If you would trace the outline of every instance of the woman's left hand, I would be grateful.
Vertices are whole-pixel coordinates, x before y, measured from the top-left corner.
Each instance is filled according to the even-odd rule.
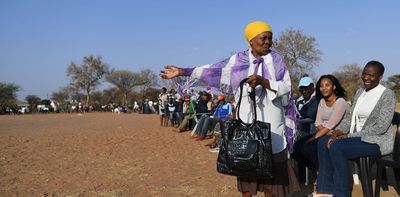
[[[342,139],[347,138],[347,134],[343,134],[339,136],[338,135],[337,133],[336,133],[332,135],[329,139],[326,145],[328,149],[329,149],[331,145],[334,141],[338,139]]]
[[[165,79],[171,79],[182,75],[182,69],[179,68],[175,66],[171,65],[164,66],[165,70],[160,71],[160,72],[159,76]]]
[[[331,136],[328,140],[326,146],[329,150],[330,146],[337,138],[336,134],[335,134],[331,135]]]
[[[343,139],[348,137],[347,134],[343,134],[339,136],[338,135],[338,139]]]
[[[255,87],[258,85],[263,85],[264,80],[267,80],[265,79],[261,76],[259,75],[254,74],[250,76],[249,76],[247,81],[245,82],[247,83],[252,87],[254,88]]]

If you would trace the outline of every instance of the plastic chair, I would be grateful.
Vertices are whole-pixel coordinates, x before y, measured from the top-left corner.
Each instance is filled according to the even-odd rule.
[[[388,154],[390,155],[385,155],[381,157],[361,157],[357,160],[355,161],[357,164],[359,170],[360,180],[362,186],[363,194],[364,197],[373,197],[372,178],[371,170],[371,166],[377,161],[393,154]],[[400,114],[399,112],[395,112],[392,120],[392,124],[397,126],[396,138],[394,145],[395,148],[399,146],[400,145],[397,139],[400,135],[397,135],[399,131],[399,122]],[[375,186],[375,190],[379,190],[380,188],[380,184],[379,187]],[[378,172],[379,174],[379,169]]]
[[[393,118],[393,119],[392,123],[398,126],[397,127],[395,137],[394,150],[392,154],[387,155],[383,156],[377,160],[378,167],[377,168],[377,174],[375,186],[375,196],[378,197],[380,196],[380,190],[381,186],[384,188],[382,189],[388,191],[387,183],[389,183],[389,178],[390,179],[391,179],[392,184],[398,195],[400,195],[400,126],[399,128],[400,120],[400,113],[396,112]],[[383,175],[386,175],[385,178],[388,179],[383,186],[382,185],[383,179]],[[387,172],[390,171],[392,175],[389,175],[388,177]],[[383,174],[384,170],[386,173],[384,174]]]

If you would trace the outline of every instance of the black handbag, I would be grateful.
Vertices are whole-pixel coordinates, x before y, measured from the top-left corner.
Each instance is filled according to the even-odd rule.
[[[217,163],[217,171],[223,174],[246,178],[273,178],[273,170],[272,149],[271,140],[270,123],[258,121],[257,122],[255,96],[255,89],[253,88],[250,94],[254,109],[253,122],[249,124],[245,123],[240,119],[239,114],[243,91],[243,86],[247,78],[240,82],[240,97],[236,108],[237,110],[237,119],[228,120],[224,124],[224,129],[221,130],[222,144],[220,148]]]

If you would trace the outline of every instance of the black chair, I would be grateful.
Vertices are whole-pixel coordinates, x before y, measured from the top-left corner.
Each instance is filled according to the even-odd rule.
[[[361,157],[355,161],[359,170],[360,180],[362,186],[363,194],[364,197],[373,197],[372,176],[371,171],[371,167],[375,162],[380,161],[381,161],[383,167],[383,164],[381,160],[382,159],[389,157],[389,158],[394,154],[390,154],[380,157]],[[395,149],[399,147],[400,146],[398,138],[400,138],[399,130],[400,114],[399,112],[395,112],[392,120],[392,124],[397,126],[396,134],[396,138],[394,146]],[[380,186],[380,184],[379,187],[375,187],[379,194]],[[379,173],[379,166],[378,168],[378,175]]]
[[[359,170],[358,175],[359,173],[363,194],[364,197],[372,197],[373,195],[372,181],[371,166],[373,165],[377,158],[375,157],[360,157],[359,159],[355,161]]]
[[[383,190],[388,191],[387,183],[391,182],[398,195],[400,195],[400,129],[399,125],[400,121],[400,112],[395,112],[392,123],[397,125],[395,140],[394,149],[393,153],[388,155],[383,156],[377,160],[377,174],[375,186],[375,197],[380,197],[380,189],[382,185]],[[384,182],[384,185],[381,183]],[[389,174],[387,173],[389,170]]]

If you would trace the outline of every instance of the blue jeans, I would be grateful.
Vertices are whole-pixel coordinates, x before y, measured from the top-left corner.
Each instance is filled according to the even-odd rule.
[[[318,164],[317,147],[318,140],[313,140],[309,142],[307,142],[310,138],[314,136],[314,134],[310,134],[302,138],[297,140],[294,144],[293,152],[290,156],[297,161],[298,173],[298,177],[301,183],[304,183],[306,179],[305,174],[305,167],[307,167],[311,170],[315,172],[316,172],[318,168]]]
[[[203,138],[204,137],[206,136],[209,129],[212,130],[215,126],[217,123],[221,121],[220,119],[216,117],[212,118],[208,116],[202,116],[200,120],[199,120],[197,124],[198,124],[195,132],[198,136]]]
[[[331,194],[335,197],[350,197],[352,192],[351,172],[349,168],[348,161],[350,159],[355,159],[366,156],[379,156],[381,155],[378,144],[372,144],[361,141],[361,137],[338,139],[331,144],[330,149],[325,146],[330,136],[326,135],[321,138],[318,142],[318,155],[319,167],[317,181],[317,192]]]

